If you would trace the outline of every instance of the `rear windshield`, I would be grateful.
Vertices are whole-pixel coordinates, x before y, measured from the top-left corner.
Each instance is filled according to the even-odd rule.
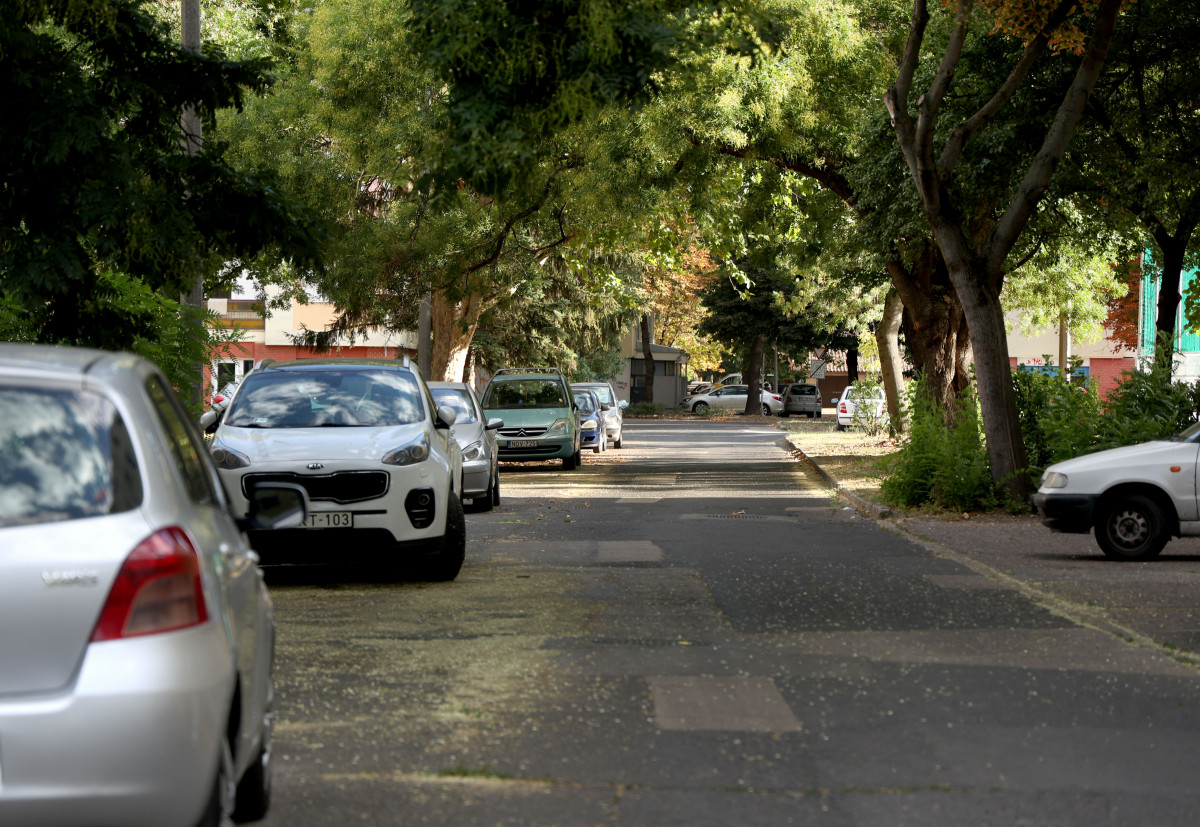
[[[790,389],[790,394],[794,396],[805,395],[815,395],[817,391],[816,386],[808,385],[793,385]]]
[[[82,391],[60,391],[14,386],[0,386],[0,527],[79,519],[130,510],[141,504],[143,495],[142,481],[128,430],[112,403],[98,394]]]
[[[487,387],[482,404],[485,409],[544,408],[558,408],[569,407],[565,397],[562,385],[559,381],[550,379],[504,379],[492,381]]]
[[[450,407],[457,413],[455,424],[465,424],[477,422],[474,407],[471,402],[467,391],[463,389],[438,387],[429,389],[435,403],[439,407]]]
[[[224,420],[227,426],[249,428],[370,427],[403,425],[424,421],[425,415],[419,387],[411,372],[395,370],[290,370],[255,372],[243,379],[240,389]]]

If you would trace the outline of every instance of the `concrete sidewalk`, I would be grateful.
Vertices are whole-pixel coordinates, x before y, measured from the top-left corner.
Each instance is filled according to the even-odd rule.
[[[845,487],[800,448],[797,440],[788,440],[803,460],[811,464],[844,501],[888,530],[899,533],[939,556],[951,559],[994,581],[998,587],[1016,589],[1049,609],[1082,625],[1106,631],[1132,645],[1158,651],[1200,669],[1200,538],[1173,539],[1158,559],[1142,563],[1116,562],[1105,557],[1091,535],[1052,533],[1033,515],[991,514],[949,517],[907,514],[867,500]]]

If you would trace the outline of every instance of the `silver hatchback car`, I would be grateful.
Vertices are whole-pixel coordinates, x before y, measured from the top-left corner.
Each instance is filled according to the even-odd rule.
[[[0,825],[210,825],[261,818],[269,806],[274,622],[269,597],[243,530],[299,524],[306,511],[304,491],[284,485],[257,489],[249,518],[235,521],[203,441],[160,371],[133,355],[48,346],[0,345]]]

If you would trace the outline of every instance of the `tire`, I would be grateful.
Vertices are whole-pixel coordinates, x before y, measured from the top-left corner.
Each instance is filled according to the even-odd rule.
[[[619,435],[615,441],[614,440],[613,447],[616,449],[622,449],[622,437]]]
[[[814,411],[809,411],[808,414],[808,418],[812,419],[816,417],[817,415],[818,414]]]
[[[500,505],[500,480],[498,472],[498,465],[494,470],[493,485],[491,496],[492,507],[496,507]]]
[[[1111,558],[1127,561],[1147,560],[1159,555],[1169,538],[1169,519],[1161,506],[1151,498],[1140,494],[1132,494],[1105,505],[1099,510],[1094,523],[1096,541],[1105,555]]]
[[[196,827],[230,827],[233,823],[232,819],[235,805],[236,791],[234,779],[235,769],[228,733],[222,736],[213,786],[208,803]]]
[[[762,414],[765,416],[770,417],[772,414],[769,404],[763,403],[762,406]]]
[[[816,419],[817,418],[822,418],[823,414],[822,410],[817,410],[815,414]]]
[[[701,401],[694,404],[692,408],[692,413],[699,415],[704,415],[710,407],[708,403]]]
[[[578,464],[579,453],[575,453],[567,457],[562,458],[561,462],[563,470],[569,471],[574,470]]]
[[[424,580],[440,582],[453,581],[457,576],[465,560],[465,544],[466,536],[464,512],[461,500],[452,490],[447,495],[448,506],[444,536],[437,542],[437,550],[423,561],[422,572]]]
[[[786,410],[784,410],[780,412],[780,417],[784,418],[788,418],[791,414]]]
[[[839,422],[835,422],[835,430],[840,432],[844,431],[848,428]]]

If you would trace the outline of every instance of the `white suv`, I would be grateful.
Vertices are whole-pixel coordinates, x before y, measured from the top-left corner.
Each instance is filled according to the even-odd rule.
[[[215,433],[210,449],[239,515],[248,509],[248,494],[256,484],[297,483],[306,489],[312,507],[301,528],[252,536],[253,546],[265,555],[294,547],[298,540],[316,540],[322,553],[336,559],[347,548],[373,547],[382,561],[416,565],[420,575],[433,580],[454,580],[465,561],[465,522],[461,503],[462,457],[453,433],[454,410],[436,407],[425,384],[406,358],[402,362],[390,360],[307,359],[289,362],[267,362],[243,379],[234,400],[223,414],[207,413],[201,424]]]

